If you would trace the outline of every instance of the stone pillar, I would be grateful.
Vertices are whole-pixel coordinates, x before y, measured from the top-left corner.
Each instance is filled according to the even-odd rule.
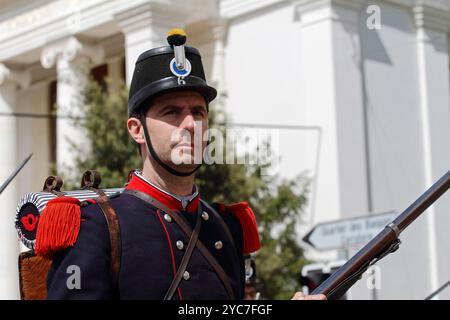
[[[220,111],[225,111],[226,105],[227,90],[225,69],[226,57],[226,42],[228,30],[228,20],[217,17],[190,25],[187,29],[189,46],[191,45],[199,49],[201,54],[207,82],[216,89],[218,93],[216,98],[212,104]],[[225,120],[220,117],[216,119],[219,122]]]
[[[125,37],[126,76],[126,82],[129,87],[137,58],[143,52],[155,47],[167,45],[166,36],[168,31],[175,27],[184,28],[187,14],[183,14],[183,10],[174,10],[178,8],[149,3],[120,13],[116,15],[116,19]]]
[[[368,169],[368,155],[366,149],[366,128],[364,110],[364,103],[359,25],[359,17],[363,1],[319,0],[320,1],[302,0],[295,4],[296,16],[300,28],[298,38],[300,42],[300,70],[297,70],[302,98],[301,104],[305,112],[304,122],[323,128],[317,182],[315,186],[317,194],[315,213],[312,222],[316,223],[322,220],[331,220],[366,214],[370,212],[370,183]]]
[[[16,208],[19,200],[17,175],[10,183],[0,196],[0,205],[2,212],[0,220],[0,299],[19,299],[18,274],[18,267],[17,263],[19,251],[19,241],[17,233],[14,226]],[[0,181],[1,185],[19,165],[17,139],[17,118],[13,115],[8,115],[16,112],[17,104],[17,94],[20,86],[26,86],[29,79],[25,73],[12,70],[8,68],[4,65],[0,63],[0,112],[5,114],[0,117],[0,133],[3,156],[0,159]]]
[[[69,140],[73,141],[83,151],[87,152],[89,149],[86,137],[83,130],[75,123],[74,118],[83,116],[81,109],[83,101],[83,91],[88,79],[91,63],[99,63],[103,58],[103,51],[100,47],[96,47],[84,44],[74,37],[72,37],[45,47],[42,52],[41,59],[42,66],[47,69],[56,66],[57,80],[57,163],[58,171],[63,169],[67,178],[73,178],[69,169],[74,165],[75,155],[73,148],[70,144]]]
[[[422,137],[424,172],[424,190],[450,169],[450,145],[449,141],[450,133],[450,86],[448,37],[450,28],[450,21],[447,14],[439,10],[425,6],[417,6],[413,9],[417,32],[417,51],[422,128]],[[431,292],[447,281],[448,276],[450,248],[447,244],[448,240],[448,227],[450,223],[450,197],[444,197],[424,213],[427,225],[428,256],[427,260],[430,266],[429,280]],[[444,290],[440,298],[450,299],[450,292]]]
[[[108,77],[110,82],[109,84],[109,88],[110,92],[117,92],[123,79],[122,62],[123,56],[116,56],[107,60],[108,72]]]

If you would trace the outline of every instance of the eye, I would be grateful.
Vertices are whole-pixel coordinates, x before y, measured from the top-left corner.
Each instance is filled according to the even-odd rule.
[[[171,109],[167,110],[165,113],[164,111],[164,116],[177,115],[179,113],[178,110],[174,109]]]
[[[201,118],[205,117],[206,114],[204,110],[200,109],[197,109],[193,111],[192,114],[196,117],[203,117]]]

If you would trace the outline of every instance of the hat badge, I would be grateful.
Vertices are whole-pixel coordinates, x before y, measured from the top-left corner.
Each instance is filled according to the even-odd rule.
[[[170,62],[169,67],[171,71],[178,79],[178,84],[181,85],[185,84],[184,78],[190,74],[191,70],[191,64],[186,57],[185,52],[186,34],[184,30],[178,28],[174,28],[168,32],[167,36],[167,40],[169,44],[174,50],[174,58]]]

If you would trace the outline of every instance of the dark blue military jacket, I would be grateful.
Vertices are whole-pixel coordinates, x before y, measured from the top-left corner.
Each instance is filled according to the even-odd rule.
[[[162,299],[169,287],[183,256],[189,239],[174,221],[169,221],[164,213],[148,203],[129,194],[123,194],[110,200],[119,220],[122,246],[121,263],[117,289],[113,288],[110,271],[110,239],[106,220],[98,204],[91,204],[82,208],[82,222],[76,244],[72,247],[61,252],[54,257],[52,266],[47,279],[48,299]],[[218,219],[210,210],[202,205],[201,210],[208,213],[208,219],[202,221],[199,238],[217,260],[228,275],[236,297],[242,299],[244,291],[245,280],[242,227],[238,220],[230,214],[220,214],[228,226],[234,238],[234,245]],[[197,248],[195,248],[183,278],[173,299],[228,299],[227,293],[221,281],[215,272]],[[180,214],[184,215],[193,227],[197,217],[197,206],[201,205],[198,194],[183,211],[180,201],[153,187],[135,174],[127,187],[147,193],[172,209],[181,209]],[[78,288],[69,284],[73,282],[74,270],[79,270],[80,279]]]

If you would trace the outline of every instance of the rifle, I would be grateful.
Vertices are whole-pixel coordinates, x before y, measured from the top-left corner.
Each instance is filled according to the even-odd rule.
[[[315,289],[311,294],[325,294],[329,300],[339,299],[345,292],[359,280],[364,272],[372,265],[383,258],[390,253],[394,252],[398,249],[401,242],[398,238],[400,234],[404,230],[431,205],[450,188],[450,170],[445,174],[427,190],[412,204],[398,216],[341,267]]]
[[[32,156],[33,155],[32,153],[16,168],[2,185],[0,188],[0,194],[4,191],[9,184],[15,177],[25,165],[29,160]]]

